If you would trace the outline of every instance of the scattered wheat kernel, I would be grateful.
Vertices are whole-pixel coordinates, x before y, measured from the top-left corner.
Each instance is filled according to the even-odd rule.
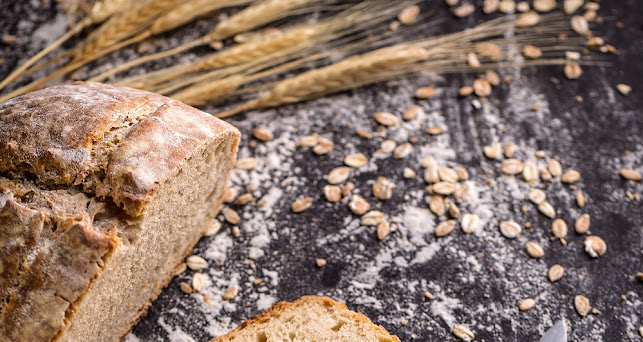
[[[210,224],[209,224],[207,229],[204,234],[204,236],[211,236],[215,234],[220,230],[221,226],[221,222],[215,219],[213,219]]]
[[[543,55],[541,49],[535,46],[531,45],[528,44],[523,47],[523,55],[528,58],[535,59],[539,58]]]
[[[536,303],[534,299],[530,298],[527,298],[520,302],[519,306],[519,310],[522,311],[527,311],[533,308],[534,307]]]
[[[327,177],[327,179],[328,183],[336,185],[339,184],[343,183],[349,178],[351,170],[349,167],[344,166],[340,166],[335,168],[330,171]]]
[[[460,214],[460,210],[458,206],[454,203],[452,201],[449,205],[449,211],[448,209],[449,214],[452,218],[456,219],[458,218]]]
[[[401,25],[401,23],[399,21],[395,20],[389,24],[389,29],[392,31],[397,31]]]
[[[466,327],[461,325],[455,325],[452,331],[455,336],[464,341],[470,341],[474,339],[475,337],[474,333]]]
[[[532,12],[527,12],[520,15],[516,21],[516,26],[520,28],[530,27],[533,26],[537,25],[540,21],[540,17],[536,12],[530,11]]]
[[[432,196],[428,203],[430,211],[434,214],[439,217],[444,216],[446,211],[444,200],[441,196]]]
[[[499,85],[500,83],[500,77],[495,71],[491,70],[487,70],[485,74],[485,79],[489,82],[491,86],[495,87]]]
[[[362,153],[353,153],[355,154],[350,154],[344,157],[344,163],[348,166],[355,168],[359,168],[363,166],[368,162],[368,158]]]
[[[439,182],[435,184],[434,184],[432,188],[434,192],[443,195],[447,195],[451,194],[455,191],[455,187],[453,183],[449,182]]]
[[[405,167],[403,171],[403,177],[407,179],[411,179],[416,177],[416,173],[413,169],[406,167]]]
[[[581,190],[578,190],[575,195],[577,204],[579,207],[583,207],[587,202],[587,199]]]
[[[475,11],[475,7],[473,5],[469,4],[464,4],[462,5],[452,9],[453,14],[457,17],[461,17],[459,18],[465,17],[470,15]]]
[[[369,132],[363,129],[357,129],[356,132],[358,135],[359,136],[365,139],[370,139],[372,138],[372,134]]]
[[[459,180],[464,181],[465,181],[469,179],[469,174],[467,170],[463,167],[459,167],[456,171],[457,175]]]
[[[223,296],[223,299],[227,301],[232,299],[237,296],[237,295],[239,291],[239,287],[235,285],[233,285],[227,289]]]
[[[462,231],[466,234],[470,234],[473,233],[479,229],[481,225],[481,221],[479,216],[475,214],[471,214],[470,213],[463,215],[461,222],[461,227]]]
[[[467,62],[470,68],[479,68],[481,64],[478,58],[474,52],[471,52],[467,54]]]
[[[383,240],[389,235],[390,231],[390,226],[388,222],[384,220],[377,225],[377,228],[376,233],[379,240]]]
[[[539,189],[533,189],[529,191],[528,196],[528,197],[531,202],[535,204],[539,204],[546,200],[546,194],[543,190]]]
[[[397,145],[395,141],[389,139],[382,142],[380,148],[381,152],[388,154],[394,151]]]
[[[571,60],[567,60],[565,64],[564,69],[565,76],[569,79],[578,79],[582,74],[582,70],[578,62]]]
[[[467,198],[469,189],[468,186],[464,185],[460,185],[454,192],[454,199],[455,199],[457,203],[461,203]]]
[[[184,293],[188,294],[192,293],[192,288],[188,283],[184,282],[180,282],[180,290]]]
[[[231,187],[227,187],[224,193],[223,200],[224,203],[232,203],[236,197],[237,195],[237,193],[235,189]]]
[[[403,114],[403,120],[408,121],[416,119],[421,111],[421,107],[417,106],[418,105],[414,105],[408,108],[407,108]]]
[[[402,159],[407,157],[411,154],[413,150],[413,146],[409,143],[403,143],[396,147],[393,152],[393,157],[397,159]]]
[[[486,157],[490,159],[497,159],[502,155],[500,155],[502,147],[500,143],[497,142],[490,145],[484,146],[483,148],[483,152]]]
[[[431,165],[436,165],[434,157],[430,155],[427,156],[423,157],[423,158],[420,164],[422,166],[420,167],[426,168]]]
[[[433,293],[432,295],[429,291],[425,291],[424,295],[425,297],[426,298],[430,300],[434,298]]]
[[[316,265],[321,268],[322,267],[326,265],[327,261],[325,259],[319,258],[315,260]]]
[[[570,15],[576,12],[583,4],[584,0],[564,0],[563,5],[563,9],[565,14]]]
[[[597,258],[605,254],[607,247],[605,241],[601,238],[597,236],[591,235],[592,236],[587,236],[584,242],[585,251],[593,258]]]
[[[204,289],[205,285],[205,279],[202,273],[195,273],[192,278],[191,285],[192,288],[194,292],[200,292]]]
[[[414,23],[416,21],[420,11],[420,9],[417,5],[413,5],[411,6],[406,7],[398,14],[398,19],[401,23],[406,25]]]
[[[526,2],[526,1],[522,1],[516,4],[516,10],[521,13],[528,12],[530,9],[529,3]]]
[[[262,141],[269,141],[273,139],[274,137],[273,133],[264,127],[258,127],[254,129],[253,129],[252,133],[255,138]]]
[[[181,274],[187,270],[187,266],[186,263],[182,263],[174,269],[172,274],[175,276]]]
[[[506,159],[501,162],[501,170],[504,174],[511,175],[515,175],[520,173],[523,171],[524,165],[520,160],[514,159]]]
[[[428,134],[433,135],[437,135],[441,134],[445,132],[445,130],[443,127],[437,126],[430,126],[432,127],[429,127],[424,131]]]
[[[291,208],[291,210],[295,213],[299,213],[307,210],[311,208],[312,207],[313,199],[312,197],[306,197],[299,199],[292,203]]]
[[[374,119],[380,124],[386,126],[397,126],[399,123],[399,119],[394,115],[390,113],[384,112],[379,112],[374,115]]]
[[[617,84],[616,87],[619,92],[623,95],[626,96],[630,93],[632,88],[629,85],[625,84]]]
[[[571,184],[577,182],[581,177],[581,173],[576,170],[571,169],[571,170],[566,171],[561,177],[561,181],[565,183]]]
[[[335,185],[325,185],[323,189],[323,192],[324,196],[327,201],[332,203],[337,202],[341,199],[341,189],[339,186]]]
[[[299,146],[306,147],[313,147],[317,145],[319,136],[316,134],[305,136],[301,138],[300,139],[297,145]]]
[[[378,177],[372,188],[374,197],[375,197],[381,200],[389,200],[392,196],[392,191],[396,188],[396,184],[391,181],[385,177]]]
[[[513,239],[517,237],[522,231],[522,227],[517,223],[516,222],[507,220],[508,221],[501,221],[499,225],[500,230],[501,234],[507,238]]]
[[[237,212],[230,208],[223,208],[222,212],[226,221],[234,225],[238,224],[240,222],[240,218]]]
[[[562,167],[560,163],[555,159],[550,159],[548,163],[547,168],[551,176],[556,177],[560,176],[562,173]]]
[[[424,180],[428,183],[436,183],[440,181],[439,173],[438,171],[438,167],[434,165],[430,165],[425,169],[424,174]]]
[[[235,166],[237,169],[244,170],[248,170],[255,169],[257,166],[257,162],[255,158],[251,157],[249,158],[243,158],[238,160]]]
[[[554,237],[561,239],[566,237],[568,231],[568,227],[564,220],[563,220],[559,218],[553,221],[551,226],[551,230]]]
[[[556,8],[556,0],[534,0],[533,5],[534,9],[540,12],[548,12]]]
[[[539,169],[540,179],[543,181],[551,181],[552,177],[551,173],[546,169],[541,169],[543,168]]]
[[[434,88],[430,87],[421,87],[416,90],[415,95],[416,98],[423,99],[430,98],[436,95],[437,92]]]
[[[498,10],[503,13],[514,13],[515,11],[516,5],[515,1],[511,0],[501,0],[498,7]]]
[[[443,167],[438,169],[438,173],[441,180],[444,181],[455,183],[459,181],[458,173],[453,169],[447,167]]]
[[[498,10],[499,4],[499,0],[484,0],[483,7],[483,11],[485,14],[489,14],[494,12]]]
[[[633,169],[628,169],[624,168],[620,170],[620,175],[624,178],[631,181],[641,181],[642,177],[641,173]]]
[[[587,233],[590,227],[590,215],[586,213],[584,214],[583,214],[576,220],[575,225],[575,231],[579,234],[583,234]]]
[[[491,94],[491,86],[489,82],[485,79],[479,78],[475,80],[474,79],[473,86],[474,92],[477,96],[481,97],[485,97]]]
[[[318,143],[319,144],[313,147],[313,152],[318,155],[324,155],[329,153],[333,150],[334,146],[334,144],[331,140],[326,138],[322,137],[318,138]]]
[[[584,17],[580,16],[573,16],[570,21],[572,29],[578,33],[579,34],[585,36],[589,34],[590,33],[589,28],[588,22],[587,21]]]
[[[434,234],[438,237],[442,237],[447,235],[451,233],[454,229],[456,224],[456,220],[447,220],[439,223],[436,227],[434,231]]]
[[[556,265],[551,266],[548,271],[548,278],[550,282],[555,282],[561,279],[564,274],[564,267],[558,264],[554,264]]]
[[[385,214],[380,211],[372,210],[362,216],[360,221],[361,225],[368,226],[375,226],[377,225],[385,219],[384,215]]]
[[[525,248],[528,255],[533,258],[538,259],[543,257],[544,255],[544,250],[542,246],[536,242],[534,241],[530,241],[526,243]]]
[[[576,295],[574,299],[574,306],[579,315],[583,317],[587,316],[591,309],[591,306],[588,298],[582,295]]]
[[[528,161],[526,162],[525,162],[522,174],[524,180],[530,183],[533,183],[537,181],[539,174],[537,167],[533,162],[529,161]]]
[[[341,194],[344,196],[348,196],[355,187],[354,183],[350,182],[347,182],[342,188],[341,190]]]
[[[538,205],[538,209],[541,213],[550,218],[552,218],[556,216],[556,211],[552,205],[548,202],[544,201],[539,204]]]
[[[195,255],[191,255],[186,259],[186,263],[187,267],[191,269],[191,270],[198,271],[208,267],[208,262],[203,258],[199,256]]]
[[[352,195],[348,204],[349,208],[354,214],[358,215],[362,215],[369,211],[371,206],[370,205],[363,197],[357,194],[353,194],[355,195]]]

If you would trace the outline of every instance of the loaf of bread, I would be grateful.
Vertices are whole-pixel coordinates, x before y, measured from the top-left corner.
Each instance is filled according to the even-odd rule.
[[[291,303],[287,302],[279,302],[264,312],[253,317],[231,332],[223,336],[214,339],[209,342],[245,342],[249,341],[266,342],[290,342],[294,341],[335,342],[400,342],[398,337],[390,334],[382,327],[374,324],[365,315],[351,311],[343,303],[339,303],[327,297],[305,296]]]
[[[221,206],[222,194],[235,161],[240,134],[234,127],[205,113],[166,97],[134,89],[94,83],[76,84],[49,88],[12,99],[0,106],[0,341],[119,341],[143,315],[212,221]]]

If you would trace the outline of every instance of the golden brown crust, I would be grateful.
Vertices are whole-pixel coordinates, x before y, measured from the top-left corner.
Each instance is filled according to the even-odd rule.
[[[244,321],[240,326],[227,334],[213,339],[209,342],[223,342],[230,341],[237,332],[252,326],[259,325],[281,315],[285,312],[298,306],[312,303],[316,303],[324,307],[330,311],[342,311],[344,315],[349,316],[352,320],[371,325],[373,329],[378,330],[380,334],[389,335],[387,331],[383,327],[373,324],[368,317],[361,313],[350,311],[344,303],[337,302],[328,297],[314,296],[304,296],[292,302],[281,301],[275,304],[270,308],[260,314],[252,316],[249,320]],[[400,342],[399,338],[392,334],[391,336],[395,342]]]

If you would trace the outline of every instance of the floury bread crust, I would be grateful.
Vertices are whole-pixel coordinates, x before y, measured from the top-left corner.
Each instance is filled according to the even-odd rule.
[[[205,113],[163,96],[127,88],[94,83],[77,83],[70,85],[49,88],[18,97],[0,105],[0,341],[116,341],[128,332],[171,278],[172,271],[200,238],[218,211],[223,191],[236,158],[239,133],[234,127]]]
[[[363,314],[351,311],[343,303],[339,303],[327,297],[305,296],[293,302],[279,302],[264,312],[253,317],[231,332],[223,336],[214,339],[209,342],[245,342],[249,341],[266,342],[303,342],[307,341],[324,342],[400,342],[399,338],[388,333],[383,327],[373,324],[370,319]]]

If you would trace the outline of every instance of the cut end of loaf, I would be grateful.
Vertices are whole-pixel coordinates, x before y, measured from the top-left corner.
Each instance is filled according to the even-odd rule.
[[[400,342],[399,338],[394,335],[390,335],[383,327],[376,325],[365,315],[349,310],[345,304],[337,302],[327,297],[305,296],[293,302],[279,302],[266,311],[253,317],[228,334],[214,339],[210,342],[292,342],[296,341],[361,342]]]

